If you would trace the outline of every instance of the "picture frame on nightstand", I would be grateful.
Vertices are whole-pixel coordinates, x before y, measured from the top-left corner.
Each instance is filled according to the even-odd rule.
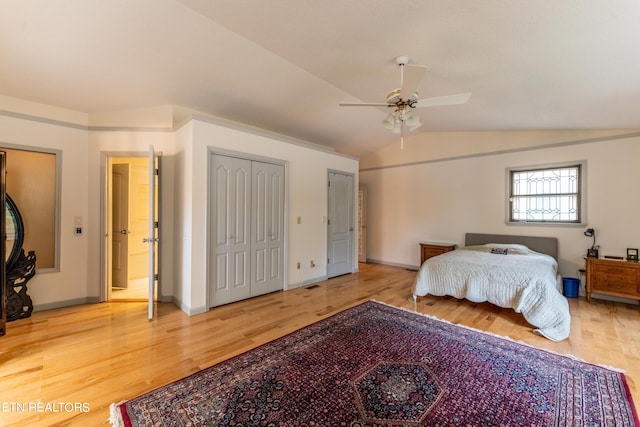
[[[639,258],[638,257],[638,249],[636,248],[627,248],[627,261],[638,262]]]

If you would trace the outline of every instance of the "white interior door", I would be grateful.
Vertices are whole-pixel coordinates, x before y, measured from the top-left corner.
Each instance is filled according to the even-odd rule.
[[[159,225],[157,218],[157,198],[156,181],[159,175],[156,171],[159,171],[156,164],[156,159],[153,146],[149,146],[149,168],[148,185],[149,189],[148,194],[148,237],[142,240],[148,244],[148,318],[153,320],[154,310],[155,291],[156,281],[156,250],[159,239],[158,233]]]
[[[128,262],[129,228],[129,164],[112,164],[112,213],[111,217],[112,255],[112,276],[111,287],[127,289],[128,285]]]
[[[214,234],[209,238],[212,245],[211,253],[213,257],[209,262],[213,269],[209,291],[210,299],[209,303],[211,307],[250,297],[250,234],[251,190],[251,161],[222,155],[213,155],[212,163],[213,193],[210,197],[211,209],[214,223],[210,228]]]
[[[251,296],[261,295],[283,289],[284,283],[284,167],[281,165],[252,161],[252,178],[251,251]]]
[[[353,187],[353,176],[334,172],[329,172],[328,193],[328,252],[327,277],[333,277],[352,272],[353,268],[353,252],[352,248],[353,236],[353,200],[354,196]]]
[[[209,254],[209,308],[283,289],[284,285],[284,264],[285,242],[284,220],[285,180],[284,166],[280,165],[222,155],[212,154],[210,165],[210,177],[209,210],[213,213],[210,219]]]

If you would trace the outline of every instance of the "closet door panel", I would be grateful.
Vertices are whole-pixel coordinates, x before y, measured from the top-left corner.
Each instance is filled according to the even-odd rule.
[[[253,269],[253,273],[255,276],[252,286],[256,287],[261,285],[265,283],[266,279],[265,274],[267,270],[266,265],[267,259],[266,252],[263,248],[258,250],[254,251],[255,264],[255,268]],[[254,291],[253,295],[257,294]]]
[[[235,256],[234,264],[235,270],[233,277],[234,281],[233,284],[233,288],[236,289],[241,289],[246,286],[247,280],[246,273],[247,267],[246,252],[238,252],[234,254]],[[238,292],[242,292],[241,290]]]
[[[282,247],[277,247],[270,250],[270,258],[271,264],[269,269],[270,275],[269,279],[273,280],[277,280],[283,277],[282,266],[283,268]]]
[[[283,269],[283,259],[281,255],[284,249],[284,166],[258,162],[253,162],[253,193],[252,198],[254,207],[252,214],[252,251],[253,255],[252,264],[253,279],[251,285],[251,296],[259,295],[283,289],[284,284]]]
[[[270,278],[272,290],[282,289],[284,284],[284,191],[284,166],[272,167],[271,180],[270,214],[271,225],[270,230],[271,230],[269,242]]]
[[[250,297],[250,264],[248,260],[250,257],[250,244],[249,237],[251,198],[251,162],[244,159],[232,158],[232,162],[233,178],[231,184],[233,197],[232,198],[232,209],[230,213],[232,234],[228,236],[231,246],[231,251],[233,254],[233,269],[234,277],[230,279],[233,286],[231,290],[231,300],[235,301]]]
[[[214,155],[213,163],[214,191],[212,199],[215,225],[214,240],[215,264],[215,284],[214,289],[210,291],[209,306],[215,306],[250,297],[249,251],[250,243],[249,238],[251,198],[251,161],[225,156]]]
[[[228,280],[229,274],[227,270],[229,263],[228,254],[221,254],[216,256],[216,266],[215,291],[218,292],[228,290]]]
[[[230,282],[231,276],[229,269],[233,267],[233,263],[230,257],[231,253],[228,239],[229,231],[229,227],[231,227],[231,196],[229,192],[232,189],[230,177],[232,166],[231,159],[214,156],[213,166],[214,192],[212,197],[213,201],[215,232],[213,233],[215,256],[215,279],[213,289],[210,289],[210,306],[222,304],[230,302],[231,298]]]

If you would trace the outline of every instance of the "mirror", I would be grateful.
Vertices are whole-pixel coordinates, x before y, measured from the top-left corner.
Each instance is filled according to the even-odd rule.
[[[6,228],[6,270],[10,272],[19,259],[22,249],[24,237],[24,229],[22,219],[17,207],[9,195],[6,193],[6,204],[5,202],[6,216],[5,220]]]
[[[9,194],[20,211],[21,218],[25,228],[24,241],[16,256],[21,256],[21,249],[24,248],[26,257],[29,251],[33,251],[38,254],[38,268],[40,272],[51,271],[59,271],[59,249],[60,241],[58,228],[60,220],[60,190],[58,186],[61,180],[62,160],[61,152],[45,151],[36,151],[4,147],[0,146],[0,150],[6,151],[6,194]],[[10,256],[8,251],[5,260]]]

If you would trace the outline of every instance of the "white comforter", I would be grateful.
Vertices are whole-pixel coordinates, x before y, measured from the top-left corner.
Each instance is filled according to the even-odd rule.
[[[430,294],[437,296],[449,295],[458,298],[464,298],[474,302],[483,302],[487,301],[504,308],[512,308],[517,312],[523,314],[526,320],[537,328],[533,331],[554,341],[559,341],[568,337],[570,330],[570,317],[567,299],[559,291],[561,280],[557,270],[557,262],[550,256],[535,252],[522,245],[504,244],[488,244],[458,249],[426,260],[420,268],[415,281],[413,291],[414,297]],[[507,250],[506,254],[490,253],[498,248]]]

